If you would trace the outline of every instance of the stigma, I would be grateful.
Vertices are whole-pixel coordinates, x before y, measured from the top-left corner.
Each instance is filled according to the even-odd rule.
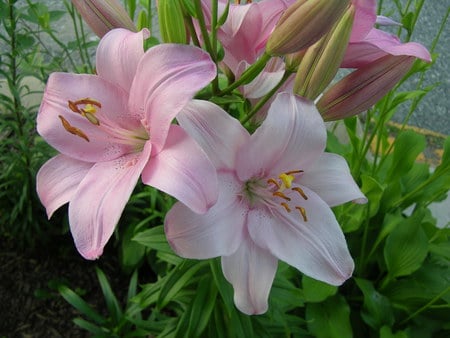
[[[284,172],[280,174],[277,178],[270,178],[266,181],[272,192],[272,195],[278,203],[286,212],[290,213],[296,210],[302,218],[304,222],[308,221],[307,213],[305,208],[299,205],[294,205],[291,198],[292,192],[296,193],[304,200],[308,200],[308,197],[303,190],[303,189],[298,186],[292,186],[295,180],[299,174],[303,173],[303,170],[293,170],[295,171]]]

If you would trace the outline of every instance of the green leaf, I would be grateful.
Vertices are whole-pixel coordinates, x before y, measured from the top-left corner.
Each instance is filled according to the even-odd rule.
[[[160,252],[173,253],[173,251],[170,247],[167,241],[164,231],[164,226],[160,225],[138,233],[131,239],[147,247]]]
[[[396,227],[387,237],[384,249],[384,256],[389,275],[393,277],[405,276],[410,274],[420,268],[428,252],[428,240],[421,226],[421,223],[425,215],[424,210],[417,210],[414,214],[407,218]]]
[[[361,315],[364,321],[371,327],[376,330],[380,329],[382,326],[386,325],[391,326],[394,322],[394,318],[392,310],[391,305],[388,298],[376,291],[371,282],[370,281],[358,278],[354,278],[356,283],[362,292],[364,297],[363,310],[362,308]]]
[[[58,291],[64,299],[83,314],[97,323],[103,326],[107,322],[105,318],[101,316],[101,315],[91,308],[91,306],[87,303],[73,291],[65,285],[61,285],[58,287]]]
[[[221,258],[211,259],[209,262],[214,281],[224,303],[229,315],[234,308],[233,291],[232,287],[228,281],[224,278],[221,267],[221,261]]]
[[[101,269],[97,267],[96,269],[97,277],[99,281],[104,297],[107,307],[109,313],[114,323],[117,324],[119,323],[122,317],[122,311],[120,307],[119,303],[113,291],[112,290],[108,280],[105,275]]]
[[[73,321],[76,325],[93,334],[100,337],[106,337],[108,332],[107,332],[102,328],[85,320],[81,318],[77,318],[73,319]]]
[[[417,133],[411,130],[407,130],[400,133],[395,140],[395,144],[391,166],[389,169],[387,176],[387,181],[391,182],[399,179],[408,173],[412,167],[418,155],[425,150],[426,143],[425,136]]]
[[[380,338],[408,338],[408,335],[403,331],[398,331],[396,334],[392,333],[391,328],[387,326],[383,326],[380,330]]]
[[[159,297],[157,304],[159,308],[165,307],[168,303],[172,301],[178,292],[186,286],[192,283],[193,277],[197,272],[207,264],[207,261],[184,260],[182,263],[177,266],[170,272],[161,289]]]
[[[122,267],[127,273],[129,273],[139,266],[140,263],[144,260],[145,256],[146,248],[142,244],[138,242],[133,240],[137,226],[136,225],[128,226],[122,236],[121,244],[120,249],[120,259]]]
[[[369,201],[369,216],[372,217],[378,212],[380,206],[380,202],[384,189],[380,183],[374,178],[368,175],[362,174],[361,179],[362,183],[361,190]]]
[[[305,300],[307,302],[321,302],[337,293],[337,287],[314,279],[305,275],[303,275],[302,279],[302,283]]]
[[[336,295],[327,299],[321,303],[306,303],[306,318],[309,332],[317,338],[349,338],[353,337],[352,329],[350,323],[350,308],[345,299],[345,298],[340,295]]]

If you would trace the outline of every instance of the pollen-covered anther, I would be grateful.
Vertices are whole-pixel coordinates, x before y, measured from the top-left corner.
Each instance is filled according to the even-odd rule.
[[[306,213],[306,210],[302,207],[298,206],[294,207],[299,211],[302,217],[304,222],[307,222],[308,221]]]
[[[287,203],[283,202],[279,204],[284,207],[287,212],[291,212],[291,210]]]
[[[82,131],[80,129],[73,126],[61,115],[57,115],[60,119],[65,130],[74,135],[78,136],[82,138],[88,142],[90,142],[90,141],[87,135]]]
[[[307,200],[308,198],[306,194],[304,192],[300,187],[293,187],[295,188],[291,188],[291,190],[298,192],[304,200]]]
[[[268,185],[269,184],[273,184],[277,189],[280,189],[280,185],[275,179],[271,178],[267,180]]]
[[[290,198],[283,193],[279,191],[275,191],[274,193],[273,191],[273,196],[276,196],[281,198],[287,201],[291,201],[291,198]]]

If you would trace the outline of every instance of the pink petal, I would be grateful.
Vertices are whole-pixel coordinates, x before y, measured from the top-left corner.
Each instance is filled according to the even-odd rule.
[[[279,83],[283,76],[285,71],[285,66],[283,60],[280,58],[272,58],[268,63],[264,69],[252,82],[247,85],[243,86],[242,92],[245,97],[250,99],[255,98],[260,98],[267,94],[271,90]],[[247,62],[242,62],[238,67],[243,69],[239,73],[241,73],[250,66]]]
[[[72,159],[63,155],[57,155],[46,162],[40,169],[37,174],[36,179],[37,192],[42,204],[45,206],[49,219],[59,207],[70,201],[76,190],[79,184],[93,165],[92,163],[84,162]]]
[[[144,114],[144,122],[150,133],[155,153],[159,152],[163,147],[171,122],[180,111],[198,91],[207,85],[216,75],[216,67],[207,53],[196,47],[183,45],[163,44],[149,49],[139,63],[136,76],[132,85],[129,102],[130,110],[136,114]]]
[[[236,180],[233,174],[223,174],[219,176],[221,190],[217,202],[206,214],[200,215],[193,212],[181,203],[176,203],[167,214],[165,220],[165,230],[167,238],[174,251],[182,257],[198,259],[204,259],[226,255],[230,255],[236,251],[242,241],[244,224],[246,217],[246,211],[237,198],[237,193],[241,191],[241,186]]]
[[[255,245],[251,239],[247,237],[241,244],[237,252],[232,255],[222,257],[222,268],[225,278],[233,285],[234,291],[234,302],[239,310],[248,315],[261,314],[267,311],[268,307],[268,297],[276,273],[278,260],[267,251],[262,249]]]
[[[102,253],[105,245],[111,236],[115,228],[144,167],[148,160],[151,152],[151,143],[147,141],[142,153],[135,153],[123,156],[115,160],[107,162],[101,162],[94,165],[80,184],[69,205],[69,218],[71,231],[77,248],[81,255],[87,259],[97,259]]]
[[[242,126],[239,121],[235,119],[218,106],[208,101],[192,100],[177,117],[177,120],[190,136],[193,137],[200,146],[206,153],[217,169],[233,169],[235,165],[236,150],[243,144],[248,141],[250,135]]]
[[[61,153],[79,160],[89,162],[106,161],[116,158],[133,150],[133,146],[119,143],[114,135],[105,130],[106,125],[111,125],[114,130],[139,128],[140,124],[139,120],[131,118],[128,114],[126,93],[119,88],[95,75],[78,75],[66,73],[52,73],[49,78],[37,118],[37,129],[39,133],[47,142]],[[75,101],[84,98],[91,98],[101,103],[102,107],[97,110],[96,117],[101,121],[99,126],[93,124],[80,114],[69,109],[68,100]],[[70,125],[78,129],[88,137],[89,141],[78,135],[73,135],[63,127],[59,114],[70,123]]]
[[[142,179],[144,183],[157,188],[173,196],[195,212],[200,213],[204,213],[217,201],[218,193],[216,170],[204,152],[192,138],[188,136],[184,130],[178,126],[172,125],[168,135],[164,149],[155,156],[153,156],[145,168],[142,174]]]
[[[150,36],[149,30],[145,29],[137,33],[125,29],[119,28],[110,31],[102,38],[97,49],[96,58],[96,70],[98,75],[104,79],[120,87],[127,92],[129,92],[138,64],[144,53],[144,48],[143,46],[144,40]]]
[[[239,178],[244,182],[252,177],[271,174],[277,175],[283,172],[295,170],[306,170],[321,154],[325,148],[326,132],[323,120],[312,102],[306,100],[288,93],[279,93],[271,105],[266,119],[250,138],[249,142],[242,147],[237,154],[236,168]]]
[[[309,170],[302,175],[298,183],[309,188],[319,195],[321,199],[327,203],[331,207],[345,203],[349,201],[354,201],[357,203],[366,203],[367,199],[356,184],[352,177],[347,163],[344,158],[338,155],[329,153],[324,153],[314,164]]]
[[[349,253],[343,233],[330,208],[319,196],[305,186],[301,186],[308,199],[304,199],[297,194],[290,194],[291,212],[286,211],[281,205],[270,210],[262,208],[251,210],[248,216],[248,225],[250,235],[257,245],[264,249],[269,251],[277,258],[284,261],[309,276],[333,285],[340,285],[351,276],[354,266],[353,261]],[[304,207],[306,213],[307,221],[303,219],[301,213],[294,209],[294,206]]]
[[[354,21],[350,38],[350,42],[357,42],[363,40],[364,38],[373,27],[376,21],[377,17],[376,13],[377,9],[375,0],[352,0],[353,5],[356,9],[355,14]]]

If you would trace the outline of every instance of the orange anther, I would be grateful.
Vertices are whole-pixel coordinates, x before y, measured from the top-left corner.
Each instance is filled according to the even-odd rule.
[[[301,170],[294,170],[292,171],[286,172],[286,175],[290,175],[302,173],[305,171]]]
[[[287,212],[291,212],[291,210],[288,205],[288,204],[283,202],[279,204],[285,208]]]
[[[303,218],[304,222],[307,222],[308,221],[306,213],[306,210],[302,207],[297,206],[295,207],[298,211],[299,210],[300,213]]]
[[[280,190],[280,186],[278,182],[272,178],[271,178],[267,180],[267,183],[270,184],[270,183],[276,186],[278,190],[279,188]]]
[[[86,134],[79,129],[70,125],[70,124],[62,115],[58,115],[58,116],[60,119],[65,130],[72,134],[80,137],[84,139],[89,142],[89,139]]]
[[[81,112],[77,106],[75,102],[68,100],[68,107],[74,112],[81,114]]]
[[[295,188],[290,189],[297,192],[306,200],[309,198],[307,196],[302,189],[298,187],[293,187]]]
[[[89,104],[99,107],[97,108],[101,108],[101,104],[100,102],[95,100],[91,98],[82,98],[84,99],[80,99],[74,102],[75,105],[85,104],[85,105]]]
[[[274,193],[273,191],[273,196],[276,196],[281,198],[287,201],[289,201],[292,199],[286,196],[286,195],[279,191],[275,191]]]

